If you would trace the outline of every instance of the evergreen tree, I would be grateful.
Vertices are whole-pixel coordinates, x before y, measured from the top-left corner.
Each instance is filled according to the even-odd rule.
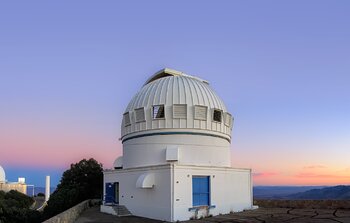
[[[75,164],[71,164],[70,169],[64,172],[60,182],[48,201],[48,206],[44,210],[44,214],[45,218],[49,218],[62,212],[85,200],[97,198],[100,199],[102,195],[103,177],[103,170],[102,165],[92,158],[88,160],[84,159],[79,162]]]

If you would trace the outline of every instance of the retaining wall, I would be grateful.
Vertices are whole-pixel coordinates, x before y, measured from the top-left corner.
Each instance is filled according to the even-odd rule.
[[[350,200],[254,200],[254,205],[258,205],[259,207],[274,208],[299,208],[306,209],[304,208],[317,209],[350,209]]]
[[[83,211],[91,207],[99,204],[101,200],[95,199],[91,200],[86,200],[67,210],[43,222],[44,223],[74,223]]]

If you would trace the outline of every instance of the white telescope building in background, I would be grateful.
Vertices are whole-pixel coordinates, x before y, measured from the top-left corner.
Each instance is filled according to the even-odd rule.
[[[25,184],[25,178],[21,177],[18,178],[18,182],[9,182],[6,180],[6,176],[5,171],[0,165],[0,191],[8,192],[12,190],[15,190],[24,194],[27,194],[27,186],[29,186]]]
[[[45,201],[47,202],[49,200],[50,194],[50,176],[46,176],[46,180],[45,191]]]

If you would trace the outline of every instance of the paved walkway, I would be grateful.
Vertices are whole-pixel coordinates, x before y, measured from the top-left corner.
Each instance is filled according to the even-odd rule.
[[[45,201],[45,197],[35,197],[33,198],[35,202],[34,203],[31,208],[32,210],[36,210],[41,207],[44,203]]]
[[[75,223],[126,223],[159,223],[164,221],[158,221],[150,219],[133,216],[121,217],[114,216],[109,214],[102,213],[98,210],[101,208],[99,206],[97,207],[93,207],[88,209],[82,213]]]
[[[345,223],[350,223],[350,210],[334,209],[336,210],[326,209],[301,209],[279,208],[260,208],[255,210],[212,217],[196,220],[185,221],[184,223],[243,223],[279,223],[283,222],[294,223],[332,223],[336,222]],[[157,223],[163,222],[154,220],[132,216],[128,217],[118,217],[106,214],[100,213],[98,207],[94,207],[85,211],[75,223],[83,223],[87,222],[96,223]]]

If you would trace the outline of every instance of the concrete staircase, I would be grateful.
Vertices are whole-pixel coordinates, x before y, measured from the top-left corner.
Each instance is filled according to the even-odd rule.
[[[110,214],[121,217],[126,216],[128,216],[132,215],[131,213],[125,206],[121,205],[101,205],[100,207],[100,211],[104,213]]]
[[[123,205],[116,205],[118,206],[113,206],[113,208],[115,211],[117,215],[118,216],[122,217],[123,216],[128,216],[132,215],[130,211]]]

